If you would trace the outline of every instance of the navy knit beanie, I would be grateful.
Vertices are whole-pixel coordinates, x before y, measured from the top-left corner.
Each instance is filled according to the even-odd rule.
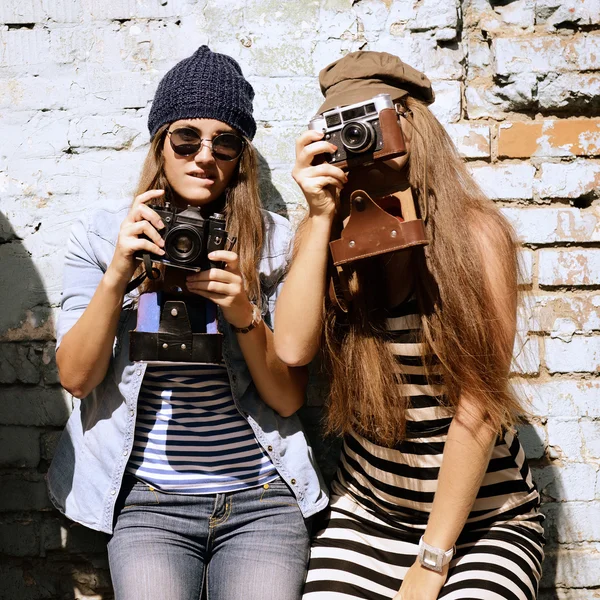
[[[177,63],[160,81],[149,113],[148,124],[151,140],[162,125],[183,119],[202,118],[214,119],[224,122],[237,130],[250,139],[254,137],[256,130],[256,124],[252,114],[253,110],[252,103],[254,96],[254,91],[251,85],[244,77],[238,63],[232,57],[212,51],[204,44],[193,55]]]

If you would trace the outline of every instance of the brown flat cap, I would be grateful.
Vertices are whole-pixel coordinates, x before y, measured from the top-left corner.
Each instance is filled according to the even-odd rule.
[[[322,69],[319,75],[321,90],[326,99],[318,111],[319,114],[336,106],[352,104],[367,100],[378,94],[385,93],[390,94],[393,100],[397,100],[406,95],[410,95],[429,104],[433,102],[435,97],[429,80],[424,74],[403,62],[400,58],[386,52],[358,51],[349,54]]]

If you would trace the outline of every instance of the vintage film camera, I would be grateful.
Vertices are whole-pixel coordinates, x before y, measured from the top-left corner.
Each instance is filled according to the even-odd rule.
[[[219,265],[208,260],[207,256],[211,252],[225,248],[228,237],[224,215],[215,212],[207,219],[202,217],[198,208],[188,207],[183,210],[166,203],[164,207],[149,205],[157,213],[165,224],[164,228],[159,231],[165,242],[165,256],[149,253],[150,261],[193,271],[198,271]],[[143,261],[143,253],[138,251],[134,256]]]
[[[349,289],[347,267],[355,261],[388,253],[411,249],[428,243],[423,221],[417,214],[411,188],[405,173],[384,162],[407,153],[398,115],[409,116],[405,107],[394,104],[389,94],[379,94],[365,101],[328,110],[310,120],[309,129],[322,130],[326,140],[336,145],[338,149],[333,155],[321,155],[313,162],[318,163],[324,160],[348,172],[348,180],[340,194],[336,220],[329,245],[331,256],[329,295],[334,305],[345,313],[352,299]]]
[[[160,362],[186,362],[216,364],[222,360],[222,335],[218,330],[216,305],[210,301],[189,292],[186,288],[186,270],[195,272],[213,267],[222,268],[222,263],[211,261],[207,257],[211,252],[226,248],[228,241],[225,216],[215,212],[208,219],[203,218],[198,208],[188,207],[182,210],[167,203],[163,206],[150,206],[161,218],[166,226],[159,232],[165,241],[164,256],[139,251],[135,256],[144,262],[147,274],[153,279],[152,261],[166,265],[159,290],[141,294],[138,300],[136,329],[130,332],[129,356],[131,361]]]
[[[324,139],[336,145],[338,149],[334,154],[321,155],[320,162],[324,160],[345,170],[362,165],[367,165],[379,160],[387,160],[406,153],[404,138],[398,123],[398,115],[390,94],[378,94],[369,100],[328,110],[314,117],[309,124],[309,129],[324,131]]]

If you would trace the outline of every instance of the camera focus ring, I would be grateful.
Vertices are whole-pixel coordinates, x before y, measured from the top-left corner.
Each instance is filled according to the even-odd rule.
[[[342,129],[340,135],[342,143],[347,150],[354,153],[364,152],[370,148],[374,142],[375,134],[372,126],[368,123],[358,121],[354,121],[345,124]]]
[[[202,239],[197,229],[188,225],[179,225],[170,230],[165,237],[165,252],[169,259],[180,264],[188,264],[194,262],[200,254],[203,246]]]

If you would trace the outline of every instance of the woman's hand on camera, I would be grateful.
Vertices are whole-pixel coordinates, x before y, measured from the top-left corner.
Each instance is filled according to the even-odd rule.
[[[164,254],[164,241],[157,231],[164,228],[164,224],[156,212],[145,204],[150,201],[160,197],[164,194],[164,190],[150,190],[136,197],[127,216],[122,223],[120,228],[114,255],[107,272],[120,284],[128,282],[131,278],[137,266],[134,254],[138,250],[160,255]]]
[[[189,291],[211,300],[221,308],[225,319],[233,326],[241,328],[248,326],[251,322],[253,317],[253,307],[249,300],[243,284],[243,279],[239,267],[238,255],[230,251],[220,250],[209,253],[208,258],[212,261],[225,263],[225,269],[213,268],[190,275],[186,278],[187,287]]]
[[[332,216],[335,212],[337,195],[347,181],[347,175],[340,168],[326,162],[316,165],[312,164],[317,155],[336,152],[337,147],[329,142],[323,140],[323,133],[315,130],[308,130],[299,136],[296,142],[296,162],[291,174],[302,190],[308,202],[311,215],[316,216]]]

